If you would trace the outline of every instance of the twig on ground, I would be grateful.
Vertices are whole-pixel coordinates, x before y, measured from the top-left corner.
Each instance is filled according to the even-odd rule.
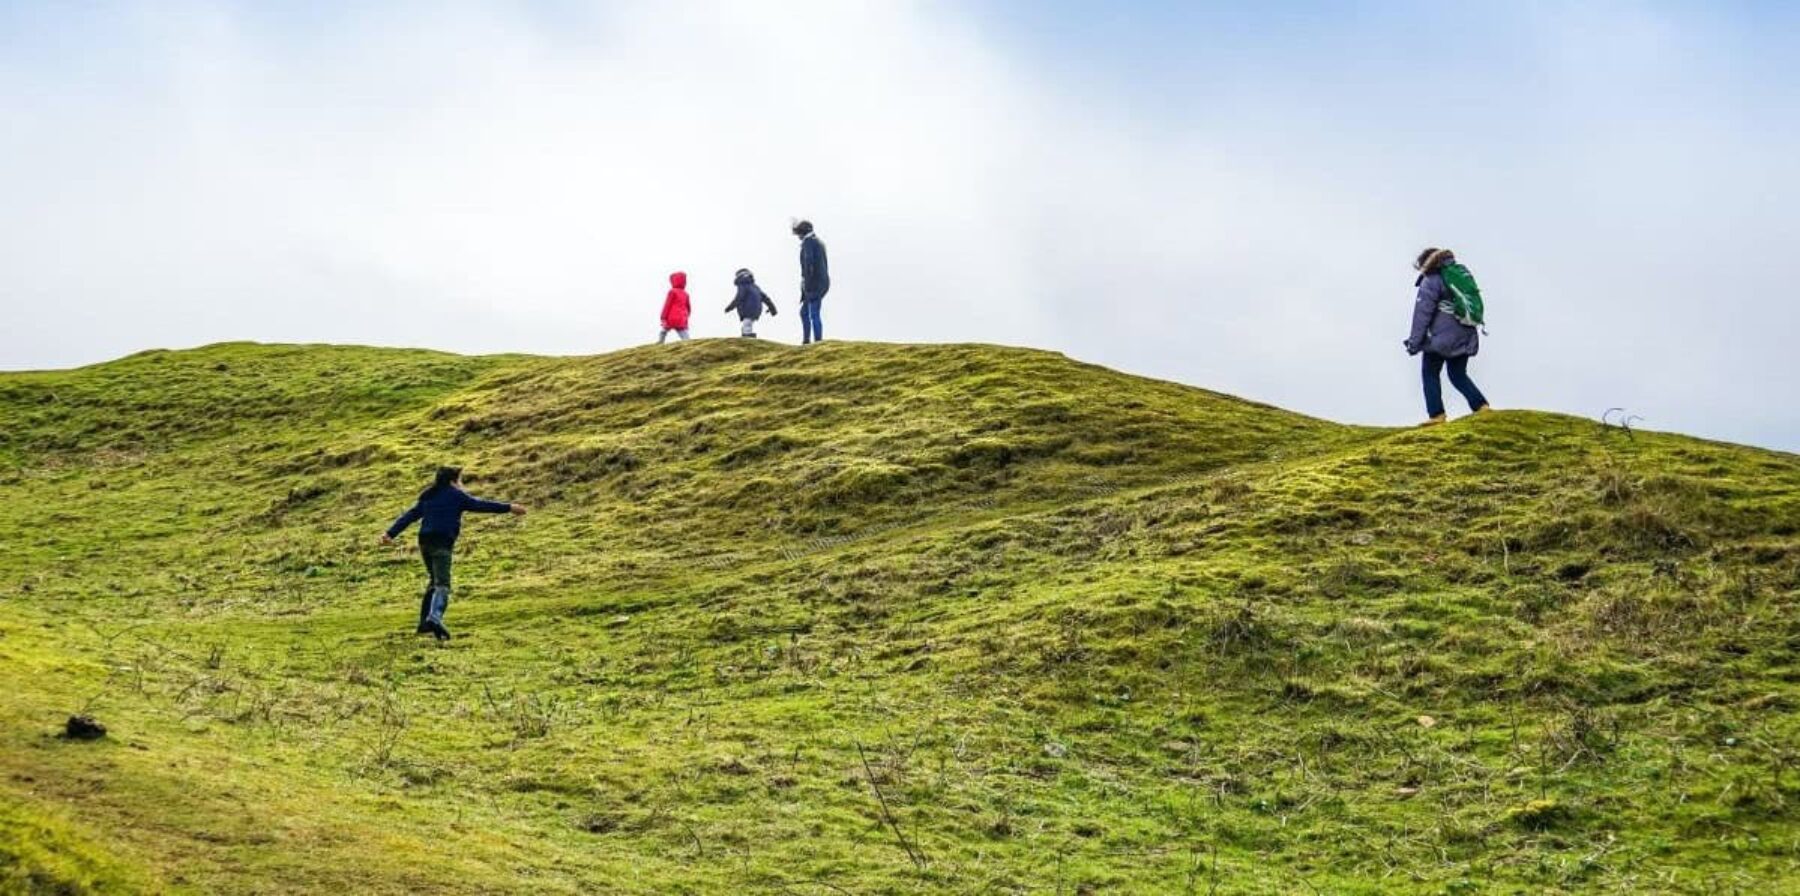
[[[696,847],[697,854],[696,858],[705,859],[705,849],[702,841],[692,824],[685,819],[680,820],[683,827],[693,840]]]
[[[877,781],[860,740],[856,741],[855,746],[866,775],[876,796],[884,819],[895,834],[901,846],[916,867],[923,871],[926,866],[925,859],[909,842],[891,813],[884,795]]]
[[[1216,893],[1219,886],[1218,863],[1218,841],[1216,837],[1211,844],[1212,859],[1211,866],[1211,881],[1208,892],[1208,896],[1212,896]]]

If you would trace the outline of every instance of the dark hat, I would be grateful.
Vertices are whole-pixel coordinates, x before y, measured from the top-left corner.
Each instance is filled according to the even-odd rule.
[[[792,232],[798,236],[804,237],[813,233],[814,227],[810,221],[802,219],[794,222],[792,226]]]

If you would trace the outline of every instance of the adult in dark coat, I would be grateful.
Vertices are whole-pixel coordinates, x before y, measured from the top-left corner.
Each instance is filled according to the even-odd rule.
[[[802,280],[801,309],[800,314],[803,326],[803,344],[824,340],[820,315],[822,301],[830,287],[830,281],[826,248],[815,232],[812,222],[803,220],[794,223],[793,232],[801,240],[800,261]]]
[[[1443,266],[1456,262],[1452,251],[1433,247],[1423,250],[1415,260],[1417,290],[1410,334],[1404,345],[1410,355],[1422,355],[1422,380],[1428,417],[1426,425],[1442,424],[1447,418],[1440,375],[1447,367],[1450,381],[1467,401],[1473,412],[1489,410],[1489,402],[1467,374],[1468,360],[1479,352],[1479,330],[1458,319],[1441,273]]]

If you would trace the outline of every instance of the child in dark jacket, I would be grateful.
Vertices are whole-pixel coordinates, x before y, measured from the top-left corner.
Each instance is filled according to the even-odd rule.
[[[670,275],[671,288],[667,293],[660,320],[662,329],[658,342],[663,344],[671,331],[676,332],[680,340],[685,341],[689,339],[690,300],[685,288],[687,280],[685,272],[676,271]]]
[[[448,640],[452,635],[442,622],[450,594],[453,549],[460,532],[462,514],[466,512],[524,515],[527,511],[523,505],[484,500],[471,496],[462,489],[462,470],[456,467],[442,467],[437,470],[433,484],[421,493],[416,504],[400,516],[381,537],[381,544],[390,544],[415,521],[421,521],[418,543],[428,575],[428,583],[422,599],[417,634],[431,633],[440,641]]]
[[[741,324],[741,336],[748,338],[757,338],[754,328],[765,308],[772,317],[778,314],[776,307],[763,291],[755,283],[752,273],[747,269],[739,269],[733,279],[737,289],[734,299],[724,310],[727,314],[735,310],[738,314]]]

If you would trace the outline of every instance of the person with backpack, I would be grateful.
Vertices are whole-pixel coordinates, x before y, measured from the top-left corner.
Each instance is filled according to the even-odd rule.
[[[687,341],[689,337],[690,299],[685,289],[687,278],[685,272],[677,271],[669,276],[671,287],[666,296],[660,319],[662,329],[658,341],[662,345],[671,331],[676,333],[681,341]]]
[[[724,310],[727,314],[736,310],[741,324],[741,336],[747,338],[758,338],[755,332],[755,325],[765,309],[772,316],[776,316],[778,312],[774,304],[755,282],[752,272],[747,269],[738,269],[733,280],[737,290],[734,299]]]
[[[524,515],[527,511],[523,505],[485,500],[470,495],[462,489],[462,468],[445,466],[437,470],[432,484],[420,494],[415,505],[399,516],[379,540],[384,545],[390,544],[415,521],[420,521],[418,544],[428,575],[428,581],[421,604],[417,634],[434,634],[439,642],[450,640],[451,634],[442,622],[451,591],[451,569],[454,546],[460,532],[462,515],[466,512]]]
[[[803,345],[823,341],[822,322],[820,316],[822,301],[830,287],[827,255],[825,247],[814,231],[811,221],[801,220],[794,223],[791,231],[801,240],[800,260],[802,279],[800,313],[803,326]]]
[[[1404,344],[1409,355],[1422,355],[1422,380],[1428,418],[1424,426],[1443,424],[1447,419],[1439,373],[1447,368],[1450,382],[1461,393],[1474,413],[1489,411],[1490,403],[1467,374],[1468,360],[1477,354],[1484,309],[1478,286],[1466,266],[1459,264],[1451,250],[1432,247],[1421,251],[1415,260],[1417,291],[1410,334]]]

